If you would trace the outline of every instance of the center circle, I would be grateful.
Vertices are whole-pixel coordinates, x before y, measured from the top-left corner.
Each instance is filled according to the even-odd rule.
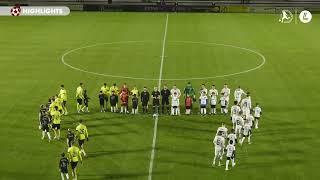
[[[232,45],[206,42],[180,41],[166,41],[165,54],[163,65],[163,71],[162,80],[172,80],[179,81],[201,79],[209,79],[232,76],[247,73],[261,68],[265,64],[266,58],[260,53],[250,49]],[[62,55],[61,60],[63,64],[75,70],[100,76],[118,78],[148,80],[158,80],[160,65],[162,57],[160,55],[162,46],[162,42],[156,41],[123,41],[119,42],[100,43],[81,47],[70,50]]]

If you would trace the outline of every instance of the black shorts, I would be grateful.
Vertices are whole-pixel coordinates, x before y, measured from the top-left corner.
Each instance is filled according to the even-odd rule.
[[[60,129],[60,124],[52,124],[52,128],[58,130]]]
[[[68,168],[60,168],[61,173],[67,174],[68,172]]]
[[[42,126],[42,131],[49,132],[49,126],[47,124],[46,126]]]
[[[211,105],[211,108],[216,108],[216,105]]]
[[[259,120],[261,118],[259,117],[253,117],[257,120]]]
[[[104,99],[100,99],[100,105],[103,106],[104,106]]]
[[[75,169],[77,167],[77,163],[79,162],[71,162],[70,164],[72,169]]]
[[[225,106],[221,106],[222,109],[225,109],[227,107]]]
[[[191,106],[186,106],[186,109],[191,109]]]
[[[81,105],[82,105],[82,102],[83,100],[79,98],[78,100],[77,98],[77,103]]]
[[[200,105],[200,108],[206,108],[206,105]]]
[[[162,100],[162,105],[169,105],[169,99],[167,98],[163,99]]]
[[[142,106],[147,106],[148,104],[148,102],[146,102],[142,101]]]
[[[171,106],[175,109],[179,107],[177,106]]]
[[[160,106],[160,102],[157,98],[156,100],[153,100],[153,106]]]
[[[234,158],[232,157],[227,157],[227,160],[232,160]]]
[[[65,107],[67,102],[68,101],[63,101],[63,106]]]
[[[75,140],[68,140],[68,146],[71,147],[74,141]]]
[[[79,147],[80,146],[82,146],[83,145],[85,140],[78,140]]]

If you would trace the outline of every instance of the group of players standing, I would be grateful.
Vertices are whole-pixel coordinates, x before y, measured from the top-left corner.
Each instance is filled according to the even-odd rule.
[[[89,141],[87,128],[84,124],[83,120],[79,120],[79,124],[76,127],[74,132],[70,127],[67,131],[66,139],[67,147],[68,147],[67,154],[63,153],[61,154],[61,158],[59,162],[59,168],[61,175],[62,180],[66,177],[66,179],[69,179],[68,169],[69,163],[71,167],[73,179],[77,180],[77,167],[79,160],[82,164],[83,157],[85,157],[86,153],[84,150],[84,144],[85,140]],[[68,114],[66,106],[67,98],[67,92],[64,88],[64,85],[61,85],[61,88],[59,94],[50,98],[47,104],[40,106],[39,119],[40,124],[38,128],[42,130],[42,141],[47,134],[49,142],[52,140],[50,133],[50,130],[53,130],[54,134],[54,140],[60,140],[61,132],[60,134],[62,116]],[[78,139],[78,147],[75,142]]]
[[[236,96],[236,94],[245,93],[239,88],[235,90],[235,96],[234,105],[232,106],[230,111],[232,128],[228,135],[228,130],[224,123],[222,123],[222,126],[217,129],[216,135],[213,141],[215,148],[215,154],[212,165],[215,166],[218,160],[218,166],[221,166],[221,161],[226,150],[226,165],[225,170],[229,170],[229,166],[230,160],[233,168],[236,165],[235,160],[236,144],[238,143],[242,146],[246,137],[248,140],[248,144],[251,144],[251,138],[253,126],[258,130],[258,125],[260,118],[262,114],[262,109],[257,102],[256,105],[253,109],[251,105],[252,104],[250,95],[246,92],[246,96],[243,100],[241,95]],[[225,144],[227,140],[227,145]],[[227,109],[224,110],[227,111]]]
[[[142,113],[148,113],[149,108],[149,104],[152,104],[153,112],[155,114],[159,114],[161,109],[161,114],[180,115],[182,105],[180,102],[181,96],[183,95],[185,114],[191,115],[193,105],[198,99],[200,107],[200,114],[206,115],[208,107],[210,110],[208,114],[217,114],[217,106],[220,104],[221,114],[228,114],[229,97],[231,92],[226,83],[220,93],[220,98],[218,91],[214,85],[208,90],[203,83],[199,90],[199,99],[196,98],[197,93],[189,81],[183,91],[182,93],[175,84],[170,90],[166,84],[161,90],[156,87],[150,93],[147,87],[143,87],[141,93],[135,85],[131,91],[125,82],[121,88],[118,88],[115,83],[109,88],[106,83],[103,84],[98,95],[100,107],[100,112],[108,112],[108,103],[110,106],[110,112],[119,112],[125,114],[129,113],[129,98],[131,98],[131,114],[137,114],[139,111],[139,101],[141,101]],[[87,95],[86,91],[83,87],[83,83],[80,84],[76,91],[77,105],[77,109],[78,113],[83,112],[89,112],[88,107],[88,102],[90,98]],[[248,96],[244,99],[250,99],[250,94],[243,91],[240,86],[235,90],[234,95],[235,100],[239,106],[243,96]],[[240,105],[244,107],[247,100]],[[120,104],[120,112],[118,106],[119,102]],[[81,105],[84,103],[85,106]]]
[[[130,91],[126,83],[120,89],[114,84],[109,88],[105,82],[100,89],[99,96],[100,111],[104,112],[108,111],[107,106],[110,102],[110,112],[118,112],[119,96],[120,98],[120,113],[129,114],[129,98],[131,98],[132,114],[138,114],[139,101],[141,101],[142,113],[148,113],[149,103],[152,99],[153,114],[159,114],[161,109],[163,114],[180,115],[180,107],[181,109],[180,99],[182,94],[175,84],[170,91],[166,84],[160,91],[156,86],[150,94],[145,86],[140,93],[136,86]],[[234,101],[233,105],[230,109],[231,121],[233,127],[229,134],[227,129],[224,124],[218,128],[216,135],[213,142],[215,146],[215,156],[213,162],[215,166],[217,159],[220,166],[225,150],[227,159],[226,164],[227,171],[230,159],[233,167],[235,164],[235,148],[238,138],[242,137],[239,142],[241,146],[247,136],[249,145],[252,132],[252,127],[258,128],[258,124],[262,111],[258,103],[253,109],[249,91],[246,94],[239,86],[234,92]],[[67,99],[67,91],[62,84],[59,94],[49,99],[48,104],[40,106],[39,120],[40,124],[39,128],[42,129],[42,140],[46,134],[51,142],[50,129],[54,130],[54,139],[60,140],[61,116],[69,114],[66,107]],[[82,162],[83,158],[86,154],[83,147],[85,139],[88,139],[88,130],[81,119],[76,129],[75,133],[69,128],[67,135],[68,152],[67,157],[63,152],[59,165],[62,179],[69,179],[68,170],[68,165],[71,165],[73,178],[77,180],[77,174],[76,169],[78,161]],[[226,115],[228,114],[231,91],[226,83],[220,92],[220,95],[214,84],[209,90],[202,83],[199,92],[200,115],[206,115],[209,107],[209,114],[213,115],[217,114],[217,108],[220,104],[220,113]],[[85,112],[89,112],[89,98],[82,82],[76,89],[77,109],[77,113]],[[192,110],[193,104],[197,99],[195,90],[189,81],[183,91],[185,114],[190,115]],[[78,140],[78,148],[74,142],[76,137]],[[225,147],[225,140],[228,140],[228,145]]]

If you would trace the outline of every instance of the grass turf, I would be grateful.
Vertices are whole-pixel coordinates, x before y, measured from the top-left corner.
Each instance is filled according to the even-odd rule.
[[[140,43],[97,46],[80,50],[66,56],[66,61],[76,67],[100,73],[158,79],[160,60],[165,21],[165,14],[157,13],[73,13],[67,17],[1,17],[0,71],[1,125],[0,138],[1,144],[0,179],[59,179],[57,167],[60,153],[66,150],[65,141],[48,143],[41,141],[37,123],[37,114],[39,105],[46,102],[47,98],[57,92],[60,84],[65,84],[69,97],[68,107],[71,114],[64,118],[62,136],[65,136],[67,128],[76,126],[76,120],[82,118],[86,120],[90,135],[90,141],[85,145],[89,156],[80,167],[80,179],[147,179],[153,131],[153,121],[150,115],[128,116],[106,113],[98,113],[97,93],[102,83],[127,82],[131,88],[135,83],[140,89],[145,85],[151,88],[157,85],[157,81],[121,79],[98,76],[73,70],[63,65],[60,60],[62,54],[72,49],[97,43],[127,41],[149,41]],[[192,80],[193,86],[198,90],[200,83],[216,84],[220,91],[225,82],[229,83],[233,91],[238,84],[252,93],[253,101],[261,103],[264,113],[259,130],[254,132],[252,145],[245,145],[237,149],[237,167],[226,173],[222,168],[212,168],[213,147],[211,142],[216,129],[223,121],[229,123],[228,118],[220,115],[203,117],[197,115],[176,117],[160,116],[153,179],[277,179],[316,179],[320,165],[316,160],[319,155],[319,141],[317,137],[319,108],[319,67],[318,58],[320,54],[318,44],[319,28],[319,15],[315,15],[311,24],[278,24],[278,15],[250,14],[170,14],[163,70],[163,78],[185,78],[220,75],[255,67],[259,62],[256,56],[236,49],[216,46],[176,43],[172,41],[215,42],[253,49],[263,54],[268,61],[261,69],[242,75],[214,79]],[[74,91],[80,81],[84,82],[91,98],[90,108],[92,112],[87,115],[75,115]],[[188,80],[184,81],[162,81],[170,86],[176,83],[181,90]]]

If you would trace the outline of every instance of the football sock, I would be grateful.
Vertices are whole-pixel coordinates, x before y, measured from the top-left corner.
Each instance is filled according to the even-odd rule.
[[[51,140],[51,136],[49,132],[47,132],[47,133],[49,140]]]
[[[235,161],[236,160],[232,159],[232,166],[235,166]]]
[[[69,179],[69,175],[67,173],[66,175],[66,179],[68,180]]]
[[[65,174],[61,173],[60,172],[62,180],[64,180],[64,175]]]
[[[226,168],[224,169],[228,170],[229,160],[227,160],[226,163]]]
[[[215,115],[216,113],[216,108],[213,109],[214,113]]]
[[[249,145],[251,142],[250,138],[251,140],[251,135],[250,137],[249,135],[248,140]]]
[[[44,139],[45,133],[45,131],[42,131],[42,138],[40,139]]]
[[[204,108],[204,114],[206,114],[206,108]]]
[[[241,140],[240,144],[242,144],[244,142],[245,138],[244,136]]]
[[[255,125],[255,128],[258,129],[258,122],[259,122],[257,118]]]

